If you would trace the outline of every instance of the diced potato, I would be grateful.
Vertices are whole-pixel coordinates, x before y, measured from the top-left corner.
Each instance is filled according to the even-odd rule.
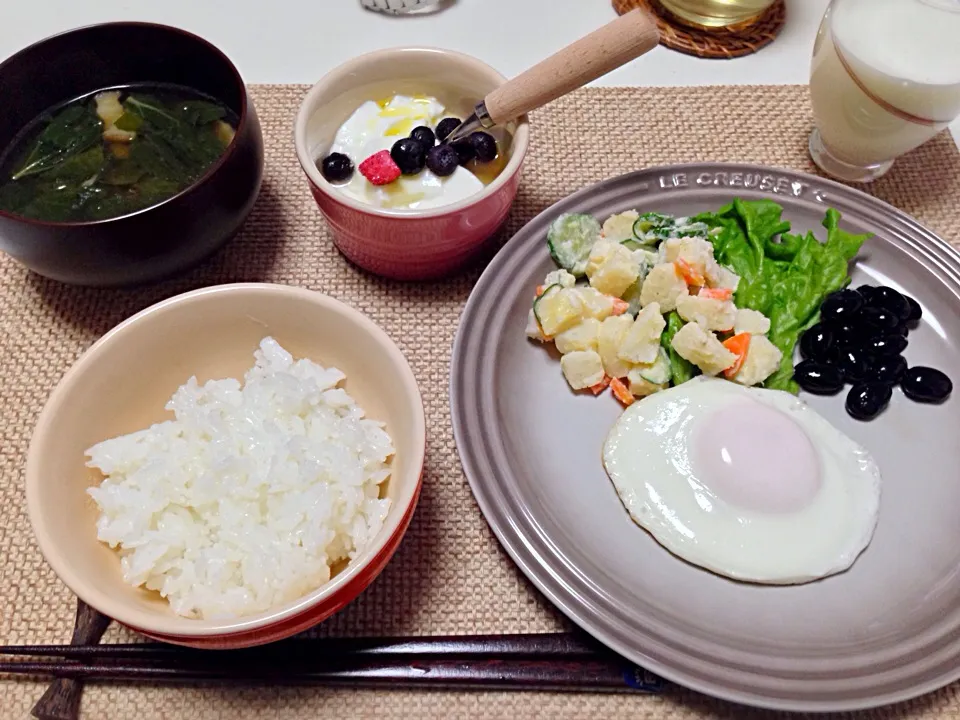
[[[593,245],[587,266],[586,271],[591,286],[603,293],[619,297],[636,281],[640,273],[639,265],[634,261],[631,251],[621,244],[604,240],[600,240]]]
[[[569,385],[575,390],[579,390],[591,387],[603,381],[604,377],[604,368],[598,353],[591,350],[585,351],[575,351],[562,356],[561,361],[561,369]]]
[[[661,244],[663,260],[667,262],[674,262],[681,258],[702,275],[707,276],[715,272],[718,266],[714,258],[714,249],[712,243],[703,238],[697,237],[669,238]]]
[[[762,382],[779,368],[783,353],[769,340],[763,335],[756,335],[750,337],[750,342],[745,359],[740,369],[732,378],[735,382],[748,386],[756,385]]]
[[[528,338],[536,340],[540,342],[545,342],[546,338],[543,333],[537,320],[533,309],[531,308],[528,314],[527,324],[525,329],[525,333]]]
[[[732,366],[738,357],[731,352],[711,333],[705,330],[697,323],[691,322],[684,325],[673,338],[671,344],[678,354],[701,369],[704,374],[713,376]]]
[[[567,354],[573,352],[590,350],[597,351],[601,322],[594,318],[586,318],[582,322],[559,334],[555,338],[555,343],[558,351],[562,354]]]
[[[633,225],[639,217],[638,211],[627,211],[625,212],[613,215],[604,222],[602,227],[603,237],[611,241],[619,243],[625,240],[633,238]]]
[[[656,385],[665,386],[671,381],[673,373],[670,359],[666,351],[661,346],[658,350],[657,359],[652,363],[638,365],[635,369],[643,379]]]
[[[119,100],[120,95],[120,91],[108,91],[99,93],[95,97],[97,115],[103,122],[105,126],[112,126],[124,113],[124,109]]]
[[[633,324],[624,336],[618,351],[619,359],[634,363],[652,363],[656,361],[660,345],[660,337],[666,324],[660,311],[659,304],[655,302],[646,306],[638,315]]]
[[[545,288],[558,283],[562,288],[572,288],[576,282],[576,278],[566,270],[561,268],[547,274],[544,281],[543,286]]]
[[[582,319],[584,308],[583,302],[578,292],[572,288],[557,288],[547,293],[539,299],[536,308],[542,330],[547,336],[551,337],[572,327]]]
[[[734,328],[734,334],[749,333],[753,336],[762,335],[766,335],[770,328],[770,320],[760,312],[755,310],[744,308],[740,308],[737,312]]]
[[[601,325],[598,340],[598,350],[606,374],[612,378],[620,378],[625,377],[633,366],[630,362],[620,359],[619,350],[627,333],[633,325],[634,319],[628,315],[607,317]]]
[[[699,323],[704,329],[715,331],[728,331],[733,329],[738,311],[732,301],[698,296],[687,295],[679,298],[677,302],[677,313],[686,321]]]
[[[639,248],[632,251],[632,255],[637,264],[641,266],[641,274],[644,278],[647,272],[660,262],[659,251],[643,248]]]
[[[677,301],[680,297],[688,294],[688,288],[682,277],[678,273],[672,262],[655,266],[647,276],[643,283],[640,299],[641,306],[645,307],[655,302],[659,305],[661,313],[667,313],[677,308]]]
[[[739,284],[740,277],[727,268],[715,263],[706,273],[706,278],[709,286],[713,288],[726,288],[735,292]]]
[[[615,299],[613,296],[605,294],[592,287],[586,286],[579,286],[574,289],[580,294],[583,304],[585,316],[593,318],[602,321],[613,314]]]
[[[627,378],[630,391],[634,396],[641,397],[645,397],[666,388],[666,384],[656,384],[649,381],[643,377],[639,368],[634,368],[628,373]]]

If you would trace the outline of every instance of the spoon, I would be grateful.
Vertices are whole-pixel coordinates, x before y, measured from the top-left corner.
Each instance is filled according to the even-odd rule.
[[[659,32],[653,19],[646,11],[638,8],[625,14],[569,45],[490,92],[475,108],[473,114],[453,130],[444,141],[450,143],[463,139],[472,132],[503,124],[575,90],[653,49],[659,42]]]

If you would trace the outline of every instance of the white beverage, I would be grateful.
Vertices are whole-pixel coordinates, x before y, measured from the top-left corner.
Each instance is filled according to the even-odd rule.
[[[835,0],[822,25],[814,49],[810,90],[817,127],[824,146],[831,156],[853,166],[866,167],[889,162],[931,138],[960,114],[960,0]]]

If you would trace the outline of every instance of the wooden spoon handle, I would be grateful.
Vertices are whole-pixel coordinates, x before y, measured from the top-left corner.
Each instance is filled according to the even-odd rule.
[[[659,41],[659,32],[653,19],[646,11],[637,8],[580,39],[512,79],[487,95],[484,101],[487,113],[496,124],[501,124],[542,106],[594,80],[656,47]]]

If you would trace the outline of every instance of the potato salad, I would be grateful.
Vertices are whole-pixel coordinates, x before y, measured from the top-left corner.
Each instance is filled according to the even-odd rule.
[[[783,352],[767,338],[771,322],[761,311],[737,307],[733,298],[741,277],[715,260],[711,226],[688,218],[630,211],[611,216],[601,225],[592,215],[562,214],[552,223],[547,237],[550,253],[560,268],[549,273],[536,291],[526,329],[527,336],[542,343],[552,342],[561,356],[560,367],[571,388],[599,394],[608,388],[625,405],[698,375],[721,376],[746,386],[759,385],[780,367]]]

